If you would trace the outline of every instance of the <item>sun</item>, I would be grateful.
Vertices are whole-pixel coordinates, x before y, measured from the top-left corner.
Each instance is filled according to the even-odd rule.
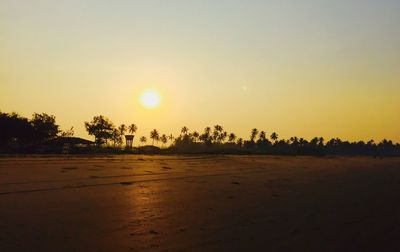
[[[158,107],[160,103],[161,98],[158,92],[154,90],[145,90],[140,97],[140,100],[143,106],[150,109]]]

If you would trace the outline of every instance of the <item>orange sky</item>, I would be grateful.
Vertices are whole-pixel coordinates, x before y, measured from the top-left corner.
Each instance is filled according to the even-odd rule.
[[[382,139],[386,137],[400,142],[400,115],[399,111],[400,83],[400,15],[400,3],[396,1],[347,1],[256,1],[112,1],[22,1],[0,0],[0,109],[4,112],[16,111],[28,117],[34,112],[53,113],[64,130],[74,125],[77,136],[87,137],[83,123],[100,114],[107,116],[115,123],[136,123],[139,128],[138,134],[148,136],[151,129],[156,128],[162,133],[177,134],[183,125],[201,132],[204,127],[218,124],[246,139],[253,127],[269,132],[276,131],[285,138],[295,135],[310,138],[314,136],[337,137],[353,140]],[[157,90],[161,97],[161,106],[150,111],[140,104],[140,92],[150,88]]]

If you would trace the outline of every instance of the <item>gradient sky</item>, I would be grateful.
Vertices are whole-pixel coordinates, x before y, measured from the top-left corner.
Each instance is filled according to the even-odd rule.
[[[389,138],[400,142],[400,0],[265,0],[261,1],[223,0],[108,1],[60,0],[0,0],[0,109],[4,112],[14,111],[28,117],[34,112],[44,112],[55,115],[63,130],[73,126],[77,136],[87,137],[83,123],[98,114],[107,115],[115,124],[136,123],[139,128],[138,134],[147,136],[152,128],[158,128],[160,132],[177,134],[182,126],[202,131],[205,126],[220,124],[229,132],[233,131],[242,137],[248,138],[250,129],[256,127],[269,133],[276,131],[285,138],[295,135],[308,138],[316,136],[345,138],[351,140],[361,140]],[[162,96],[162,104],[158,109],[148,110],[140,105],[138,95],[145,88],[156,88]]]

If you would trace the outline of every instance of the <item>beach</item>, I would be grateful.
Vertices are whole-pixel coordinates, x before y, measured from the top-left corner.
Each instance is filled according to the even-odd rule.
[[[396,251],[400,250],[398,238],[400,231],[400,158],[344,157],[247,156],[203,155],[172,156],[142,155],[79,156],[59,155],[29,156],[0,156],[0,251]]]

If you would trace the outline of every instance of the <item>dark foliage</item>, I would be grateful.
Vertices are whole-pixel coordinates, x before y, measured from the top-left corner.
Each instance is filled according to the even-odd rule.
[[[91,122],[85,122],[85,126],[87,131],[88,131],[89,135],[94,135],[95,137],[95,142],[98,146],[103,144],[105,143],[113,137],[113,133],[118,135],[118,131],[112,132],[115,130],[114,126],[111,121],[107,118],[101,115],[99,116],[95,116]]]
[[[385,156],[400,156],[400,145],[386,139],[376,144],[373,140],[366,142],[361,141],[355,142],[343,141],[337,137],[326,142],[324,138],[318,137],[308,140],[292,136],[289,140],[281,139],[276,132],[271,133],[269,137],[265,131],[260,131],[255,128],[250,131],[249,140],[238,139],[236,134],[226,132],[222,126],[206,127],[202,133],[196,131],[190,132],[187,127],[182,127],[181,133],[177,138],[170,135],[161,134],[155,129],[151,131],[150,136],[153,146],[143,146],[139,148],[127,150],[122,150],[123,136],[128,129],[131,134],[136,132],[137,128],[135,124],[127,127],[123,124],[116,128],[110,120],[102,115],[96,116],[89,122],[85,122],[85,127],[89,134],[95,137],[96,148],[90,141],[73,137],[73,128],[65,132],[61,132],[54,116],[46,114],[33,114],[32,119],[22,117],[15,113],[0,113],[0,153],[39,151],[46,152],[61,152],[61,145],[78,146],[74,150],[83,153],[125,153],[129,152],[152,153],[200,153],[233,154],[268,154],[291,155],[362,155]],[[169,140],[170,144],[168,148],[158,148],[153,145],[159,141],[165,147]],[[146,143],[147,138],[143,135],[140,139],[141,144]],[[113,142],[113,148],[108,143],[109,141]]]
[[[376,156],[380,155],[391,156],[400,155],[400,145],[388,140],[384,140],[377,144],[372,140],[366,143],[362,141],[354,142],[343,141],[337,138],[332,139],[325,143],[324,137],[315,137],[309,141],[303,138],[292,137],[288,140],[280,139],[278,134],[273,132],[269,139],[264,131],[259,132],[256,128],[252,129],[249,136],[249,140],[244,141],[240,137],[235,143],[236,135],[232,133],[228,134],[223,130],[222,126],[216,125],[213,132],[210,127],[206,127],[203,133],[198,138],[196,132],[191,133],[187,130],[176,138],[170,149],[171,153],[203,153],[262,154],[297,155],[372,155]],[[226,135],[230,136],[226,142]]]
[[[55,117],[44,113],[40,114],[34,114],[30,120],[15,113],[0,113],[0,148],[2,152],[17,151],[24,151],[41,146],[56,138],[59,131],[59,126],[56,124]]]

